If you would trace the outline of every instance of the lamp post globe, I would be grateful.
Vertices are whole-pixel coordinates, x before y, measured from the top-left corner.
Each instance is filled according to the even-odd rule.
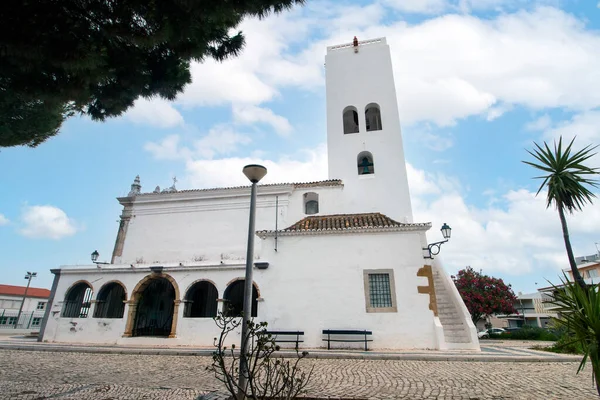
[[[256,164],[251,164],[245,166],[242,171],[247,178],[253,183],[257,183],[267,174],[267,170],[264,166]]]
[[[99,256],[99,254],[96,249],[95,251],[91,253],[91,259],[94,264],[97,260]]]

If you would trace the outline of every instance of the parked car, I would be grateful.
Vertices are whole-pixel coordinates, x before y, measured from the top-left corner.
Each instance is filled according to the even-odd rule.
[[[490,334],[498,334],[496,335],[510,333],[505,330],[506,329],[500,328],[491,328],[478,332],[478,338],[482,339],[486,339],[490,337]]]

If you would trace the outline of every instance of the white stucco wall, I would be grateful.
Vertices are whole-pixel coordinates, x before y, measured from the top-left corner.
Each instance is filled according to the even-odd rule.
[[[18,311],[20,307],[23,300],[23,296],[4,295],[0,295],[0,310],[4,309],[8,311]],[[43,312],[45,310],[37,310],[37,306],[39,302],[47,303],[48,299],[46,298],[40,298],[26,297],[23,307],[23,313],[39,312]]]
[[[203,261],[239,260],[245,258],[249,209],[249,188],[189,192],[151,194],[120,200],[128,206],[125,214],[130,218],[122,254],[114,259],[116,264],[136,264],[178,262],[185,263]],[[256,230],[274,230],[276,221],[276,197],[278,197],[278,229],[284,229],[305,217],[303,195],[311,191],[319,195],[319,215],[334,214],[339,212],[340,199],[343,193],[343,186],[332,186],[296,188],[292,185],[259,185],[257,203]],[[257,243],[255,256],[261,258],[261,243]]]
[[[412,211],[406,171],[397,101],[389,46],[383,37],[376,42],[358,46],[358,53],[350,46],[343,47],[335,46],[328,48],[326,58],[327,136],[329,178],[343,180],[345,195],[339,209],[346,213],[371,212],[380,212],[399,222],[412,222]],[[371,103],[377,103],[380,107],[383,130],[367,132],[365,122],[365,107]],[[359,133],[343,134],[343,110],[348,106],[353,106],[358,110],[359,126]],[[375,171],[374,175],[358,175],[357,166],[357,155],[363,151],[369,151],[373,154]]]
[[[369,348],[437,348],[433,313],[428,309],[429,297],[417,292],[417,285],[427,285],[427,280],[416,275],[423,262],[419,247],[422,239],[420,232],[394,232],[386,233],[304,236],[283,236],[279,238],[279,250],[273,251],[273,238],[264,239],[263,254],[270,264],[267,270],[254,269],[254,281],[259,289],[258,320],[267,322],[272,330],[305,330],[304,348],[325,347],[321,333],[322,329],[365,329],[373,331],[373,341]],[[179,308],[176,338],[123,337],[128,311],[127,305],[122,319],[93,319],[93,305],[88,318],[61,318],[60,312],[66,292],[76,281],[85,280],[92,284],[95,298],[102,285],[109,281],[118,280],[126,287],[128,299],[139,281],[150,273],[149,266],[127,267],[118,265],[91,269],[63,268],[57,289],[57,301],[51,311],[43,341],[102,343],[192,345],[210,347],[219,332],[211,318],[183,318],[183,303]],[[176,280],[181,300],[190,286],[198,279],[208,279],[214,283],[221,299],[229,281],[244,277],[244,264],[212,265],[206,262],[193,266],[165,265],[163,272]],[[393,313],[366,313],[363,269],[393,269],[398,311]],[[332,347],[362,347],[358,345],[338,344]],[[235,333],[231,338],[234,344],[240,337]]]

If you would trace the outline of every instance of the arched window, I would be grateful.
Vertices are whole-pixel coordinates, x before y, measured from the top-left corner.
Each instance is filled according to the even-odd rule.
[[[185,300],[184,317],[193,318],[202,318],[217,317],[217,304],[218,292],[215,286],[210,281],[199,281],[192,285],[186,294]]]
[[[343,122],[344,134],[350,134],[359,132],[359,124],[358,113],[356,108],[352,106],[347,106],[343,112]]]
[[[369,103],[365,108],[366,131],[376,131],[382,129],[381,114],[379,105],[375,103]]]
[[[98,294],[94,314],[94,318],[122,318],[124,312],[126,296],[124,287],[119,283],[115,282],[111,282],[104,285],[100,290]]]
[[[245,280],[237,280],[230,284],[224,292],[224,298],[225,302],[224,309],[224,314],[227,316],[241,316],[243,309],[244,285]],[[254,284],[253,286],[252,295],[252,302],[251,317],[257,317],[257,305],[258,293]]]
[[[92,295],[92,289],[88,283],[84,282],[79,282],[68,290],[64,302],[61,316],[67,318],[87,318],[90,307]]]
[[[373,157],[371,153],[367,151],[364,151],[358,154],[357,160],[358,174],[361,175],[374,174],[374,166]]]
[[[313,192],[309,192],[304,194],[304,210],[305,214],[315,214],[319,212],[319,207],[318,194]]]

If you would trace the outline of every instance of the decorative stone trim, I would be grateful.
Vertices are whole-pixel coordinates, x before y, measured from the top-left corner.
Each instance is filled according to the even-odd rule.
[[[417,276],[422,277],[426,277],[428,281],[428,286],[417,286],[418,293],[423,294],[429,294],[430,299],[429,308],[434,314],[434,316],[438,316],[438,312],[437,303],[434,284],[433,279],[433,274],[431,265],[425,265],[417,271]]]

